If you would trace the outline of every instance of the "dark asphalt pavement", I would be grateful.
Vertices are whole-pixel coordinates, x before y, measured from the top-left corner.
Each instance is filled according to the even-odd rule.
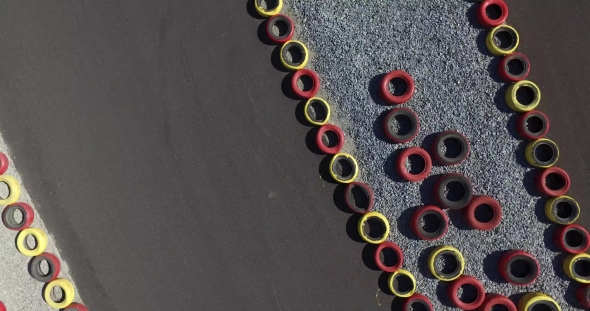
[[[270,63],[273,46],[264,45],[257,36],[259,22],[248,14],[245,1],[81,1],[32,0],[3,3],[0,19],[0,126],[27,186],[67,263],[86,303],[93,310],[390,310],[392,299],[378,290],[379,273],[366,267],[362,259],[364,245],[350,239],[346,229],[350,216],[334,206],[334,185],[320,179],[319,164],[323,157],[311,153],[304,142],[310,128],[299,123],[295,115],[298,102],[283,96],[280,83],[285,76]],[[590,68],[584,12],[589,12],[590,2],[579,1],[577,5],[532,1],[511,1],[510,21],[522,34],[521,50],[532,59],[532,79],[544,88],[541,108],[552,121],[550,136],[558,142],[563,154],[558,164],[572,173],[572,193],[584,207],[590,203],[585,135],[590,132],[586,99],[590,97],[590,89],[584,79]]]

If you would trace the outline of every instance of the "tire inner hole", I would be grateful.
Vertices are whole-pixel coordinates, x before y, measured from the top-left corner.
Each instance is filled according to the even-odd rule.
[[[533,115],[529,117],[528,117],[526,121],[526,127],[529,132],[535,134],[539,133],[543,130],[544,126],[544,122],[542,118],[538,116]]]
[[[545,143],[541,143],[536,146],[536,147],[534,151],[535,158],[540,161],[540,162],[545,163],[549,162],[554,158],[555,154],[553,147]]]
[[[395,96],[403,96],[408,90],[408,84],[406,80],[400,77],[395,77],[389,81],[388,86],[389,92]]]
[[[436,267],[436,270],[445,275],[450,275],[454,273],[458,270],[459,266],[459,263],[457,258],[453,255],[449,253],[443,253],[442,255],[438,256],[435,263]]]
[[[475,209],[474,215],[476,220],[481,223],[487,223],[491,222],[494,218],[495,214],[494,210],[491,205],[487,204],[480,204],[482,205],[478,205]]]
[[[38,241],[37,240],[32,234],[30,234],[26,236],[25,241],[25,247],[29,250],[34,250],[37,246]]]
[[[271,28],[272,34],[278,37],[284,37],[288,32],[289,26],[287,22],[283,20],[279,19],[274,22]]]
[[[518,58],[513,58],[508,61],[506,65],[508,73],[514,76],[519,76],[523,74],[524,74],[526,66],[523,60],[522,60]]]
[[[5,199],[10,195],[10,190],[8,186],[5,182],[0,182],[0,198],[4,200]]]
[[[37,267],[37,271],[40,275],[45,276],[49,275],[51,273],[51,269],[49,264],[47,260],[43,260],[41,261],[40,261]]]
[[[477,288],[474,285],[470,284],[463,284],[459,289],[457,293],[457,297],[464,303],[471,304],[469,303],[474,303],[477,299],[479,295]]]
[[[419,301],[417,301],[411,303],[410,308],[408,311],[430,311],[429,307],[424,303]]]
[[[358,208],[366,211],[369,207],[370,202],[370,198],[366,190],[363,188],[359,186],[353,186],[350,191],[350,193],[349,202]]]
[[[535,91],[530,87],[525,85],[523,85],[516,90],[516,98],[519,103],[525,106],[527,106],[533,103],[536,97]]]
[[[561,201],[563,202],[558,202],[556,205],[556,213],[559,218],[563,219],[567,219],[573,216],[574,212],[574,208],[573,205],[568,202],[565,202]]]
[[[506,30],[498,30],[494,35],[493,41],[496,46],[503,50],[506,50],[512,47],[514,43],[515,39],[512,33]]]
[[[399,257],[397,253],[394,249],[388,247],[384,247],[381,251],[379,255],[380,260],[383,265],[388,267],[392,267],[398,264],[399,262]]]
[[[413,283],[409,276],[408,276],[404,274],[397,274],[394,279],[394,290],[395,288],[398,293],[407,293],[413,290]]]
[[[411,154],[406,160],[406,161],[405,165],[406,169],[410,174],[415,175],[421,174],[425,170],[426,166],[426,162],[424,158],[420,155],[418,154]]]
[[[509,311],[508,307],[507,307],[504,305],[500,304],[496,304],[495,306],[494,304],[490,310],[491,311]]]
[[[580,231],[576,230],[570,230],[566,232],[565,237],[565,243],[569,246],[573,248],[578,248],[582,246],[586,243],[586,239],[585,237]]]
[[[60,303],[64,301],[65,299],[65,295],[63,289],[59,286],[54,286],[50,294],[50,298],[55,302]]]
[[[286,50],[284,54],[285,59],[288,63],[293,64],[299,64],[302,62],[304,55],[303,57],[303,52],[300,47],[299,47],[295,45],[290,45]]]
[[[583,278],[590,278],[590,260],[589,260],[585,258],[582,258],[575,261],[573,268],[576,274]]]
[[[277,4],[278,0],[257,0],[259,4],[259,6],[263,8],[264,10],[268,11],[272,10],[277,7]]]
[[[382,220],[377,217],[369,217],[363,226],[363,230],[364,234],[370,238],[375,240],[379,239],[384,236],[385,232],[385,226]]]
[[[444,192],[444,194],[447,200],[451,202],[458,202],[462,200],[465,196],[466,195],[466,191],[465,187],[461,182],[455,181],[451,181],[445,185]]]
[[[531,310],[532,311],[551,311],[556,310],[545,304],[538,304],[534,306],[533,306]]]
[[[564,176],[558,173],[549,173],[546,177],[545,182],[546,186],[551,190],[555,191],[563,189],[565,187],[566,183]]]
[[[527,261],[523,259],[516,259],[510,263],[510,267],[509,267],[511,275],[517,278],[521,279],[526,278],[530,276],[532,272],[532,268],[530,262]]]
[[[11,216],[15,224],[20,225],[22,225],[24,221],[24,216],[23,212],[19,209],[14,209],[13,211],[12,209],[12,214]]]
[[[485,12],[487,17],[493,20],[495,20],[499,19],[502,15],[502,9],[499,5],[495,4],[491,4],[486,7],[486,12]]]
[[[402,114],[394,116],[392,122],[390,122],[390,132],[395,134],[399,136],[405,136],[411,133],[412,130],[414,126],[412,120],[409,116]]]
[[[353,173],[353,165],[347,159],[341,158],[334,163],[333,171],[339,176],[345,178],[351,176]]]
[[[313,79],[308,75],[303,75],[298,79],[297,84],[298,88],[304,92],[308,92],[313,88],[314,84]]]
[[[441,220],[440,219],[437,215],[430,213],[426,214],[421,217],[421,222],[420,224],[423,231],[430,234],[437,232],[442,226]]]
[[[325,146],[329,148],[333,148],[337,146],[339,142],[340,138],[338,134],[334,131],[330,130],[326,130],[322,135],[322,142]]]
[[[458,158],[463,152],[463,145],[460,140],[454,137],[451,137],[444,139],[441,148],[442,146],[442,153],[446,158],[453,159]]]
[[[314,100],[309,104],[307,109],[307,113],[312,120],[317,121],[322,121],[326,120],[327,116],[327,111],[325,107],[320,101]]]

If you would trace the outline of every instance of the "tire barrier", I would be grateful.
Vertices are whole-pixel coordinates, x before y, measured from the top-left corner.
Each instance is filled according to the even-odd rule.
[[[487,294],[481,306],[476,310],[481,311],[490,311],[499,310],[503,308],[498,308],[498,306],[503,306],[505,311],[517,311],[516,305],[507,297],[502,295],[496,294]]]
[[[18,249],[23,255],[33,257],[37,256],[43,253],[47,247],[48,241],[46,234],[41,230],[37,228],[27,228],[19,232],[16,243]],[[33,236],[36,241],[35,247],[29,247],[26,242],[26,240],[29,235]]]
[[[275,44],[282,44],[290,40],[294,33],[294,24],[292,20],[287,16],[282,14],[272,16],[267,22],[266,27],[266,32],[269,40]],[[286,27],[285,31],[282,35],[279,28],[279,34],[275,34],[273,30],[274,27],[281,28],[278,26],[282,24]]]
[[[516,112],[527,112],[535,109],[539,105],[541,98],[541,93],[539,87],[534,83],[527,80],[523,80],[510,85],[506,91],[505,95],[505,99],[507,104],[510,109]]]
[[[581,253],[586,252],[590,246],[590,235],[587,230],[580,226],[575,224],[571,224],[566,226],[561,227],[556,230],[554,236],[555,243],[564,251],[571,254],[577,254]]]
[[[318,129],[316,136],[316,143],[317,147],[322,153],[331,155],[336,154],[341,151],[341,150],[344,145],[345,139],[343,131],[337,126],[332,124],[325,124]]]
[[[404,260],[404,256],[402,251],[400,247],[396,244],[392,242],[385,241],[378,246],[374,254],[374,259],[376,264],[378,268],[385,272],[392,273],[400,269],[402,265]]]
[[[455,210],[460,209],[468,205],[473,196],[473,191],[471,183],[469,179],[463,175],[458,173],[445,174],[437,180],[434,189],[434,196],[442,207]],[[452,188],[448,190],[448,194],[445,194],[447,187]]]
[[[78,303],[73,303],[71,304],[62,311],[88,311],[88,309],[85,305]]]
[[[352,182],[347,185],[344,192],[344,200],[347,206],[352,212],[360,214],[365,214],[372,210],[371,209],[374,203],[374,197],[372,189],[367,185],[363,183],[359,182]]]
[[[58,277],[61,271],[61,264],[58,258],[53,254],[45,252],[35,257],[30,261],[29,270],[32,277],[36,280],[40,282],[46,283],[52,281]],[[41,266],[43,261],[47,262],[48,272],[44,273]]]
[[[428,258],[428,268],[432,275],[439,280],[444,281],[453,281],[459,278],[463,273],[465,266],[464,258],[459,250],[451,246],[439,246],[431,252]]]
[[[313,125],[320,126],[326,124],[330,118],[331,111],[328,103],[323,99],[316,97],[312,97],[306,101],[304,108],[304,114],[305,118],[309,123]]]
[[[286,69],[296,71],[304,68],[308,61],[308,57],[309,53],[307,48],[302,42],[294,40],[290,40],[284,44],[281,48],[280,53],[280,60],[282,64]],[[297,53],[293,53],[293,51],[297,51]],[[292,57],[288,57],[289,54]]]
[[[415,89],[415,84],[413,78],[407,73],[401,70],[396,70],[388,73],[384,76],[380,84],[380,94],[382,99],[386,102],[391,105],[397,105],[402,104],[410,100],[414,93]],[[390,91],[390,84],[395,80],[401,83],[402,90],[399,94],[395,94]]]
[[[580,285],[576,291],[576,298],[579,303],[585,308],[589,308],[590,310],[590,285]]]
[[[590,284],[590,255],[583,253],[578,254],[574,254],[567,256],[563,262],[563,268],[568,277],[577,282],[585,284]]]
[[[464,219],[471,228],[484,231],[491,230],[498,226],[500,224],[502,217],[502,209],[499,203],[494,198],[487,196],[475,196],[463,211]]]
[[[396,162],[396,169],[398,174],[406,181],[415,182],[423,180],[430,174],[432,167],[432,161],[427,151],[421,148],[417,147],[411,147],[402,151],[399,155]],[[419,171],[415,172],[407,167],[407,163],[409,160],[409,158],[414,155],[418,156],[421,161]]]
[[[476,309],[481,306],[486,296],[484,287],[480,281],[473,277],[468,275],[462,275],[451,283],[447,290],[448,297],[453,304],[457,307],[464,310],[472,310]],[[476,290],[476,294],[475,298],[464,301],[457,296],[459,289],[465,285],[470,285]]]
[[[31,225],[34,220],[35,215],[33,209],[29,204],[22,202],[18,202],[10,205],[6,207],[2,213],[2,222],[4,223],[5,227],[11,230],[19,231],[27,228]],[[23,218],[18,222],[15,218],[15,214],[19,211]]]
[[[400,297],[405,298],[409,297],[413,295],[416,289],[416,282],[414,276],[408,271],[403,269],[399,269],[390,275],[388,281],[389,288],[394,295]]]
[[[411,296],[404,302],[403,307],[403,311],[415,311],[419,310],[424,311],[434,311],[434,309],[430,300],[425,296],[421,294],[415,293]]]
[[[484,0],[479,6],[477,12],[477,19],[480,24],[485,28],[492,28],[503,24],[506,20],[509,12],[508,7],[503,0]]]
[[[505,281],[514,285],[521,286],[531,285],[538,277],[540,272],[540,268],[537,260],[530,254],[521,250],[510,250],[503,254],[498,264],[498,271]]]
[[[530,71],[530,63],[528,59],[524,54],[518,53],[513,53],[508,55],[501,58],[498,67],[498,73],[501,79],[509,83],[513,83],[524,80],[528,75]]]
[[[10,163],[8,158],[5,153],[0,152],[0,175],[3,175],[7,170],[9,166],[9,162]]]
[[[21,192],[20,185],[17,180],[13,177],[8,175],[0,175],[0,183],[3,182],[6,184],[9,190],[9,195],[4,199],[0,199],[0,205],[6,206],[11,204],[17,202],[20,197]]]
[[[360,219],[358,223],[357,229],[360,236],[365,242],[372,244],[380,244],[384,242],[387,238],[389,234],[390,230],[390,225],[386,217],[380,213],[372,211],[363,215]]]
[[[515,51],[519,44],[519,36],[517,31],[513,27],[506,25],[500,25],[490,30],[486,38],[486,45],[488,49],[492,54],[500,56],[511,54]]]
[[[331,177],[336,181],[342,183],[350,183],[354,181],[358,173],[358,165],[356,160],[351,155],[344,153],[338,153],[332,157],[329,165],[329,169]]]
[[[463,162],[468,157],[470,149],[467,139],[463,134],[455,131],[446,131],[438,134],[433,144],[433,153],[436,161],[441,164],[449,166],[453,165],[457,165]]]
[[[405,143],[414,139],[420,131],[420,125],[418,117],[415,112],[408,108],[403,107],[391,110],[384,119],[383,126],[384,133],[388,139],[395,143]],[[404,128],[403,124],[410,125]]]
[[[294,72],[291,81],[291,87],[294,94],[298,97],[304,99],[309,99],[315,96],[319,90],[320,85],[320,81],[318,75],[314,71],[307,69],[301,69]],[[304,90],[299,88],[298,83],[299,79],[304,77],[309,77],[312,84],[309,90]]]
[[[519,300],[518,307],[518,311],[534,311],[538,310],[557,311],[562,311],[559,305],[554,299],[547,295],[542,293],[527,293]]]
[[[558,197],[549,199],[545,206],[545,214],[552,222],[563,225],[568,225],[576,221],[580,214],[580,209],[579,205],[573,198],[566,196],[560,196]]]
[[[273,0],[276,2],[275,3],[274,7],[268,8],[263,7],[262,2],[262,0],[252,0],[256,11],[260,16],[264,18],[268,18],[273,16],[279,14],[282,8],[283,4],[283,0]]]
[[[533,166],[539,168],[547,168],[553,166],[557,161],[559,157],[559,150],[556,143],[551,140],[544,138],[538,140],[532,141],[526,146],[525,151],[525,157],[528,163]]]
[[[426,206],[417,210],[413,215],[411,219],[411,230],[421,239],[431,241],[437,240],[443,237],[446,233],[448,229],[448,217],[441,209],[435,206]]]
[[[543,138],[549,130],[550,126],[549,120],[545,114],[537,110],[533,110],[526,113],[522,114],[519,118],[517,122],[517,131],[520,136],[525,139],[536,140]]]
[[[65,308],[71,304],[72,304],[75,295],[75,291],[73,286],[69,280],[63,279],[56,279],[46,284],[44,291],[44,298],[47,304],[51,307],[56,309],[60,309]],[[63,297],[58,301],[53,300],[53,289],[57,287],[61,288]]]
[[[569,175],[566,171],[560,168],[554,166],[539,171],[536,177],[536,186],[540,193],[547,196],[556,197],[564,195],[568,192],[571,182]]]

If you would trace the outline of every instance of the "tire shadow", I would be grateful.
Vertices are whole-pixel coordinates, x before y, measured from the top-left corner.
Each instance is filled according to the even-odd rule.
[[[261,20],[265,19],[259,15],[256,11],[254,5],[254,0],[250,0],[246,1],[246,10],[249,15],[253,18],[260,20]]]
[[[280,55],[281,53],[281,47],[283,46],[276,46],[271,53],[271,63],[273,67],[277,70],[281,72],[291,72],[283,66]]]
[[[378,286],[381,292],[382,292],[387,295],[392,296],[393,296],[393,294],[390,289],[388,283],[388,281],[390,273],[384,272],[382,273],[381,273],[378,279]]]
[[[294,73],[290,72],[290,73],[286,75],[283,79],[281,83],[281,89],[284,95],[288,98],[294,100],[300,100],[300,98],[296,96],[291,87],[291,81],[293,77]]]
[[[266,32],[266,28],[268,24],[268,20],[264,20],[264,21],[260,23],[257,29],[257,36],[260,42],[261,42],[266,45],[275,45],[268,37]]]
[[[362,260],[366,267],[372,270],[376,271],[380,271],[380,270],[376,264],[374,259],[374,255],[377,248],[377,245],[371,244],[366,244],[362,251]]]
[[[549,199],[545,197],[540,197],[542,198],[538,199],[535,205],[534,209],[535,215],[538,221],[542,223],[548,224],[552,224],[552,223],[549,219],[545,213],[545,206],[547,202]]]
[[[375,137],[384,142],[392,144],[394,143],[390,141],[385,134],[383,126],[383,123],[386,116],[390,111],[391,110],[386,110],[382,112],[381,112],[374,122],[372,127]]]
[[[346,224],[346,231],[349,238],[354,241],[360,243],[365,243],[360,236],[358,232],[358,223],[362,216],[358,214],[352,214],[349,218]]]
[[[418,262],[421,263],[428,263],[428,259],[433,250],[438,246],[431,246],[421,251],[418,258]],[[425,278],[433,280],[437,280],[436,279],[432,274],[429,269],[427,264],[420,264],[418,267],[420,272]]]
[[[411,229],[412,225],[411,223],[411,219],[413,215],[418,209],[422,208],[422,206],[415,206],[406,209],[400,213],[400,215],[397,219],[397,227],[400,233],[407,238],[413,240],[420,240]]]
[[[505,82],[500,76],[498,70],[499,64],[501,60],[501,57],[493,57],[490,61],[490,62],[487,69],[490,77],[491,77],[493,81],[500,83],[504,83]]]
[[[541,197],[541,194],[537,188],[535,184],[535,180],[537,175],[539,171],[538,169],[530,169],[532,170],[528,170],[524,173],[523,180],[523,185],[526,191],[530,196],[537,197]]]
[[[512,137],[519,140],[523,140],[523,139],[518,133],[517,128],[518,120],[520,116],[519,114],[514,114],[510,116],[508,121],[506,125],[507,130]]]
[[[553,252],[558,252],[562,251],[556,243],[554,237],[555,233],[557,229],[557,225],[551,225],[544,230],[543,239],[545,247],[549,250]]]
[[[499,111],[505,113],[515,113],[508,106],[506,102],[505,95],[505,94],[508,89],[510,85],[508,84],[504,84],[495,93],[493,101]]]
[[[436,289],[436,295],[438,299],[441,303],[443,305],[450,308],[455,308],[455,307],[450,300],[447,293],[447,290],[450,282],[438,281],[438,283]]]
[[[523,167],[528,168],[532,168],[532,167],[528,162],[526,159],[525,154],[527,144],[528,146],[529,141],[521,141],[518,145],[515,151],[515,157],[517,164],[518,164]]]
[[[498,270],[498,266],[500,259],[505,252],[506,251],[494,251],[486,256],[483,260],[483,269],[484,273],[492,282],[504,284],[507,283],[500,274]]]
[[[455,210],[447,210],[447,214],[449,218],[450,223],[455,227],[460,230],[473,230],[464,219],[463,215],[464,207],[463,209]]]
[[[381,73],[377,75],[370,79],[368,91],[373,101],[378,105],[387,107],[391,106],[383,100],[379,94],[379,85],[381,81],[385,75],[385,73]]]
[[[465,15],[470,25],[474,28],[483,30],[484,29],[482,25],[478,22],[477,15],[477,10],[481,4],[474,1],[469,1],[467,2],[473,3],[466,12]]]
[[[436,175],[432,175],[426,178],[422,183],[419,188],[419,189],[421,196],[421,200],[423,205],[433,205],[437,206],[439,205],[434,196],[434,186],[437,180],[442,176],[444,176],[442,174],[438,174]]]
[[[319,173],[321,178],[325,181],[332,184],[340,184],[335,180],[334,180],[330,174],[329,168],[332,157],[332,155],[326,155],[322,160],[320,163],[319,168]]]
[[[568,281],[570,281],[569,277],[566,274],[563,268],[563,262],[568,255],[567,253],[559,253],[553,258],[552,263],[553,270],[556,276],[563,280]]]
[[[301,125],[308,126],[308,127],[313,125],[309,123],[305,117],[305,105],[307,101],[308,100],[301,100],[297,105],[295,109],[295,116],[297,120]]]
[[[321,152],[317,146],[316,141],[316,136],[319,130],[318,128],[314,127],[308,131],[308,132],[305,138],[305,142],[308,149],[313,153],[319,155],[325,155],[325,154]]]
[[[344,198],[345,194],[346,185],[340,184],[335,187],[333,195],[333,199],[334,203],[338,209],[342,212],[349,214],[353,214],[353,212],[347,206]]]
[[[387,158],[383,166],[383,169],[386,176],[391,180],[395,182],[408,182],[405,180],[400,176],[395,168],[395,162],[399,155],[403,149],[397,149],[392,152]]]

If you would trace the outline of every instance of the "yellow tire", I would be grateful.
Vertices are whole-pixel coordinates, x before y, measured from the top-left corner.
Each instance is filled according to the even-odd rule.
[[[553,222],[562,225],[568,225],[574,223],[578,218],[580,214],[580,208],[578,203],[572,198],[568,196],[559,196],[548,200],[545,206],[545,213],[548,218]]]
[[[525,149],[525,157],[528,163],[533,166],[539,168],[547,168],[553,166],[557,161],[559,157],[559,149],[556,143],[551,140],[545,138],[541,138],[543,139],[534,140],[528,143]],[[542,157],[540,157],[535,153],[538,151],[543,151]],[[538,148],[544,148],[540,150]]]
[[[518,307],[518,311],[533,311],[535,306],[543,305],[548,307],[552,310],[562,311],[559,305],[554,299],[547,295],[542,293],[527,293],[519,300]]]
[[[75,296],[75,291],[73,286],[69,280],[59,278],[50,282],[45,286],[44,293],[44,299],[49,306],[56,309],[61,309],[65,308],[70,305],[73,301]],[[52,297],[52,292],[55,287],[61,287],[63,295],[63,299],[60,299],[60,302],[56,302]]]
[[[358,164],[355,158],[349,154],[345,153],[338,153],[334,155],[329,164],[329,168],[330,176],[336,181],[342,183],[349,183],[353,182],[356,178],[358,174]],[[349,174],[342,175],[347,172]],[[340,161],[344,161],[343,163]]]
[[[571,279],[580,283],[590,284],[590,255],[583,253],[579,253],[581,254],[567,256],[563,263],[563,268],[565,272]]]
[[[364,214],[359,221],[357,226],[358,232],[361,237],[365,242],[373,244],[379,244],[385,241],[389,234],[390,230],[390,226],[389,222],[385,216],[380,213],[373,211]],[[373,225],[381,226],[381,235],[375,237],[371,237],[369,225],[368,221],[377,220],[378,222],[377,224],[373,223]]]
[[[37,228],[28,228],[19,232],[17,238],[16,245],[17,243],[17,248],[23,255],[32,257],[37,256],[44,252],[47,246],[48,242],[47,235],[41,230]],[[36,243],[35,247],[31,249],[26,243],[26,239],[28,235],[32,235],[35,239]]]
[[[506,102],[510,109],[516,112],[527,112],[535,109],[539,105],[541,98],[541,92],[538,86],[534,83],[527,80],[523,80],[510,85],[507,90],[505,94],[505,98]],[[517,95],[517,91],[522,88],[528,88],[532,92],[533,100],[528,104],[524,104],[519,101]]]
[[[399,297],[405,298],[409,297],[413,295],[416,289],[416,283],[415,279],[412,274],[408,270],[400,269],[390,275],[388,281],[389,288],[393,294]]]
[[[440,280],[445,281],[452,281],[460,277],[463,273],[465,267],[465,263],[464,258],[459,250],[454,247],[450,246],[439,246],[432,251],[429,256],[428,261],[428,267],[433,276]],[[436,263],[439,257],[444,255],[450,255],[454,257],[456,266],[452,272],[446,273],[442,271],[437,271]]]
[[[309,56],[309,52],[306,46],[302,42],[295,40],[291,40],[283,44],[280,51],[280,60],[282,64],[286,69],[294,71],[296,70],[303,69],[306,65],[308,61]],[[296,48],[300,51],[301,55],[301,60],[295,64],[291,62],[286,59],[287,53],[291,48]]]
[[[304,114],[305,118],[310,124],[319,126],[323,125],[327,123],[330,117],[331,112],[329,104],[325,100],[318,97],[313,97],[306,101],[304,108]],[[317,115],[315,111],[312,106],[316,103],[319,103],[322,107],[324,111],[324,117],[322,118]]]
[[[279,14],[282,9],[283,4],[283,0],[273,0],[276,1],[276,6],[273,8],[269,10],[265,9],[262,5],[262,0],[252,0],[253,3],[256,11],[259,15],[265,18],[268,18],[273,16]]]
[[[501,25],[491,29],[486,38],[486,45],[488,49],[492,54],[501,56],[510,54],[514,52],[517,48],[519,44],[519,36],[517,31],[513,27],[506,25]],[[510,44],[505,47],[500,47],[494,42],[495,36],[500,33],[504,33],[508,35],[510,40]]]
[[[7,198],[5,199],[0,199],[0,205],[6,206],[11,204],[17,202],[20,197],[21,192],[20,185],[17,180],[13,177],[9,175],[0,175],[0,182],[4,182],[8,187],[9,189],[9,194]]]

